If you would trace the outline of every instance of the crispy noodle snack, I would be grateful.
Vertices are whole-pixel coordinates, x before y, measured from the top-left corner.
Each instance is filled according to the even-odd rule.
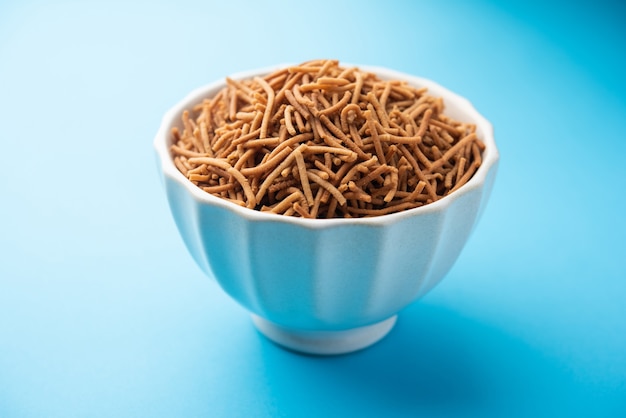
[[[455,191],[469,180],[481,164],[484,145],[476,136],[474,125],[453,120],[443,114],[444,100],[427,95],[426,88],[415,88],[402,81],[383,81],[373,74],[354,68],[342,68],[337,60],[317,60],[282,69],[265,76],[246,80],[226,79],[227,85],[215,97],[207,99],[182,115],[183,130],[173,128],[171,149],[175,165],[190,181],[208,193],[252,209],[309,218],[363,217],[390,214],[431,203]]]

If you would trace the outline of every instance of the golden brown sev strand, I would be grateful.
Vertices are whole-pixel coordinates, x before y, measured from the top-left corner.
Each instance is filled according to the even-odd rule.
[[[484,145],[477,136],[474,125],[457,121],[443,114],[443,100],[428,95],[426,88],[416,88],[403,81],[379,79],[376,75],[353,67],[343,69],[336,60],[316,60],[281,69],[265,76],[241,80],[226,79],[226,86],[212,98],[207,98],[182,114],[180,127],[172,129],[171,152],[177,169],[202,190],[248,208],[286,215],[317,218],[378,216],[418,207],[436,201],[460,188],[469,181],[481,164]]]

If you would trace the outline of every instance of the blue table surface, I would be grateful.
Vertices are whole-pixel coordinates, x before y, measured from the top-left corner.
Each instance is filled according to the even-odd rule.
[[[0,12],[0,417],[499,417],[626,417],[626,80],[626,6],[610,1],[551,2],[497,1],[368,2],[110,1],[2,1]],[[248,314],[197,268],[178,235],[156,172],[152,141],[164,112],[194,88],[239,71],[316,58],[336,58],[348,63],[384,66],[432,79],[468,98],[493,123],[502,160],[489,207],[456,264],[438,288],[402,311],[396,326],[385,340],[361,352],[331,358],[302,356],[278,348],[255,331]]]

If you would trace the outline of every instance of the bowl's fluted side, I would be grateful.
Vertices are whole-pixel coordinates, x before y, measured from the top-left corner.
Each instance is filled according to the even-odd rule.
[[[226,205],[207,203],[196,198],[179,180],[165,176],[165,184],[173,215],[185,243],[196,262],[207,274],[212,275],[229,295],[251,311],[273,322],[292,328],[323,330],[342,329],[375,323],[391,316],[435,286],[446,274],[457,258],[485,205],[495,174],[495,166],[480,186],[468,190],[445,203],[425,207],[416,215],[384,217],[391,220],[375,223],[329,223],[322,227],[311,228],[295,222],[284,222],[279,215],[267,216],[260,220],[239,215]]]

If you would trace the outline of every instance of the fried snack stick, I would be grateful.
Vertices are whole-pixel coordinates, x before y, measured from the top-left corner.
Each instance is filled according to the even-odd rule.
[[[214,96],[183,112],[180,128],[173,128],[171,151],[176,168],[203,191],[252,209],[292,216],[312,218],[379,216],[429,204],[457,190],[469,181],[481,164],[484,145],[477,136],[474,125],[456,121],[443,114],[443,99],[427,95],[426,88],[415,88],[400,80],[381,80],[375,75],[353,67],[344,68],[335,60],[316,60],[281,69],[265,76],[242,80],[226,79],[226,86]]]

